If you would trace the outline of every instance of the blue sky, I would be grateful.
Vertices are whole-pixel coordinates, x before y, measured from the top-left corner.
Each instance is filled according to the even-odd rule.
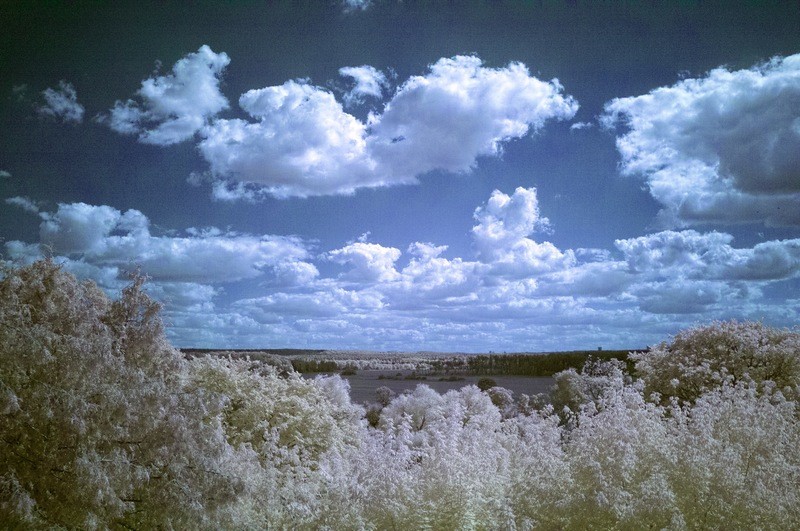
[[[384,350],[519,351],[641,347],[663,340],[681,328],[715,319],[757,319],[776,326],[795,326],[800,304],[800,12],[797,2],[475,2],[373,2],[113,3],[6,2],[0,9],[6,28],[0,38],[0,235],[4,261],[21,264],[51,254],[69,270],[116,294],[136,267],[149,277],[149,292],[163,303],[168,335],[178,347],[341,348]]]

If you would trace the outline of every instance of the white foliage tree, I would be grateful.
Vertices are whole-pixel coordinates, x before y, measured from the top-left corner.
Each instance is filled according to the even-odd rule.
[[[679,332],[671,342],[665,342],[645,352],[631,353],[630,358],[636,362],[636,372],[644,382],[646,393],[658,392],[663,398],[676,397],[682,400],[693,401],[705,392],[718,387],[730,378],[736,381],[772,382],[785,393],[798,398],[797,389],[800,384],[800,333],[790,330],[772,328],[758,322],[726,321],[696,327]]]
[[[81,527],[174,527],[211,525],[217,511],[238,493],[239,482],[226,471],[227,449],[220,424],[205,419],[209,405],[184,392],[185,366],[179,353],[168,345],[161,330],[158,308],[142,291],[139,278],[113,303],[93,284],[79,282],[50,261],[42,261],[25,268],[6,271],[0,283],[0,433],[0,519],[10,525]]]

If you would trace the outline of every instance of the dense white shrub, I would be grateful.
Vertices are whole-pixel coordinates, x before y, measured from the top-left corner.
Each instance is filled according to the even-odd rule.
[[[800,428],[798,403],[788,400],[771,386],[759,390],[754,382],[727,383],[700,396],[692,407],[686,405],[674,411],[674,418],[667,422],[677,447],[675,468],[671,472],[671,482],[677,506],[686,522],[693,527],[709,529],[780,529],[797,528],[800,523]]]
[[[736,381],[772,382],[787,395],[797,398],[797,389],[800,384],[800,333],[791,330],[771,328],[759,322],[747,322],[727,321],[696,327],[679,332],[671,342],[664,342],[644,352],[631,353],[630,357],[636,362],[636,372],[644,382],[646,393],[656,392],[666,398],[674,396],[682,400],[694,400],[707,391],[718,387],[730,378]]]
[[[295,373],[280,378],[274,367],[256,362],[207,356],[191,360],[189,369],[190,381],[186,391],[202,397],[205,402],[219,404],[217,421],[221,424],[228,445],[243,455],[252,457],[245,474],[247,479],[237,500],[236,513],[239,519],[260,527],[309,524],[318,517],[323,486],[319,464],[327,452],[340,452],[357,441],[363,410],[349,402],[347,383],[339,377],[321,378],[314,381],[305,380]]]
[[[555,384],[552,394],[552,402],[558,412],[565,408],[572,412],[577,412],[583,406],[590,403],[597,404],[607,393],[623,389],[632,380],[625,372],[625,366],[623,362],[614,359],[606,361],[589,358],[579,372],[571,368],[560,372],[554,375]]]

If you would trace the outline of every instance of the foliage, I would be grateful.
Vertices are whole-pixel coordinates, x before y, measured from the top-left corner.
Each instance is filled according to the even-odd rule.
[[[607,392],[620,389],[631,382],[631,378],[625,373],[625,364],[615,359],[604,361],[590,358],[579,372],[571,368],[556,374],[554,378],[555,384],[552,394],[552,402],[556,409],[560,411],[564,408],[574,411],[578,411],[580,407],[588,403],[597,403]]]
[[[486,377],[481,377],[478,381],[476,385],[482,391],[486,391],[496,386],[497,382],[494,379]]]
[[[630,358],[635,362],[636,372],[645,384],[647,394],[654,392],[661,394],[663,398],[676,397],[685,401],[694,401],[705,392],[719,386],[725,381],[753,381],[759,384],[770,382],[787,394],[797,398],[797,390],[800,385],[800,332],[771,328],[761,323],[729,321],[712,323],[679,332],[670,343],[664,342],[648,351],[632,353]]]
[[[291,364],[294,370],[300,373],[333,373],[338,371],[338,365],[335,361],[329,360],[306,359],[298,358],[291,359]]]
[[[351,403],[346,381],[337,376],[309,380],[256,359],[204,356],[183,357],[165,342],[156,304],[144,295],[139,278],[114,302],[90,283],[80,283],[48,260],[6,272],[0,283],[0,520],[9,528],[376,529],[800,529],[800,410],[797,403],[797,334],[752,323],[718,323],[678,334],[673,342],[635,356],[640,381],[631,378],[624,362],[599,359],[557,374],[553,407],[495,386],[484,392],[474,385],[440,395],[425,385],[396,396],[384,388],[367,412]]]
[[[2,395],[0,423],[0,519],[8,525],[84,527],[126,526],[137,527],[199,526],[214,517],[215,512],[237,494],[238,482],[225,470],[225,445],[219,425],[202,418],[207,406],[196,395],[184,393],[186,373],[182,358],[164,339],[156,305],[141,291],[142,279],[137,279],[113,303],[92,283],[80,283],[49,261],[41,261],[23,269],[8,271],[0,283],[0,388]]]
[[[626,361],[628,356],[628,351],[574,351],[570,352],[544,353],[540,354],[496,354],[471,356],[467,358],[469,372],[477,375],[513,375],[543,377],[550,377],[557,373],[571,368],[579,371],[589,359],[594,359],[607,361],[614,359]]]

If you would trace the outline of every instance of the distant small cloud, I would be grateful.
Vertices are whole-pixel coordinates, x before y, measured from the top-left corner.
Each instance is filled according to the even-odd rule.
[[[12,87],[12,94],[14,98],[18,101],[25,101],[28,88],[27,84],[19,84]]]
[[[570,126],[570,130],[573,131],[578,130],[589,129],[594,127],[594,124],[590,122],[576,122]]]
[[[362,103],[366,97],[379,99],[383,96],[383,91],[389,87],[389,83],[385,74],[373,67],[368,65],[364,65],[356,67],[344,67],[339,69],[339,73],[342,77],[346,77],[353,80],[354,86],[344,94],[344,100],[346,105],[350,106]]]
[[[7,179],[12,177],[12,174],[9,172],[5,170],[0,170],[0,179]]]
[[[81,123],[86,109],[77,101],[76,89],[69,83],[63,80],[59,82],[59,89],[48,88],[41,92],[45,100],[45,104],[37,108],[38,114],[42,117],[49,118],[66,122]]]
[[[19,207],[29,213],[38,214],[40,210],[37,204],[27,197],[17,196],[15,197],[7,198],[5,201],[7,204]]]
[[[342,6],[345,13],[350,13],[358,11],[363,11],[372,6],[373,0],[342,0]]]

